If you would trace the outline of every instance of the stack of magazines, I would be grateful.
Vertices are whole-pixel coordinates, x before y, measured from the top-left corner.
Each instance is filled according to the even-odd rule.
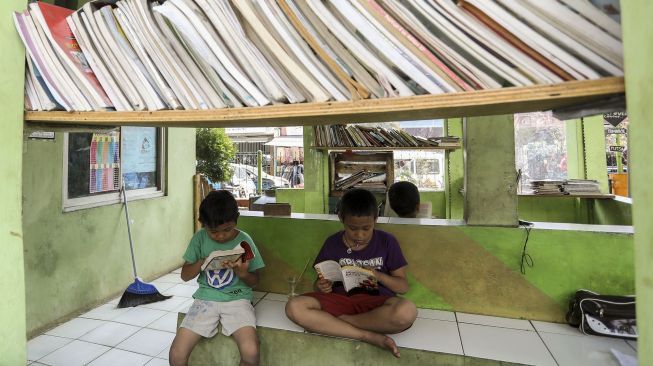
[[[351,0],[94,0],[75,11],[41,2],[30,3],[28,9],[14,14],[15,26],[27,50],[26,107],[31,110],[63,109],[70,111],[118,110],[211,109],[287,103],[338,101],[460,92],[514,86],[526,86],[623,75],[623,55],[620,25],[587,1],[569,0],[542,1],[476,0]]]
[[[577,195],[582,195],[601,194],[598,181],[594,180],[570,179],[565,181],[563,185],[563,189],[566,194]]]
[[[567,180],[533,180],[530,182],[533,193],[539,195],[592,195],[601,194],[598,181],[594,180],[572,179]]]
[[[564,180],[531,180],[530,184],[533,193],[540,195],[559,195],[564,194],[562,186],[564,184]]]

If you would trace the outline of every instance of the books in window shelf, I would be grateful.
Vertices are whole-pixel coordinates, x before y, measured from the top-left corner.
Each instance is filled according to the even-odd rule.
[[[347,292],[349,292],[355,289],[360,289],[370,293],[378,292],[378,281],[371,270],[355,266],[340,266],[337,261],[328,260],[319,263],[314,266],[318,274],[323,278],[333,282],[341,282]]]
[[[335,181],[334,186],[335,190],[345,190],[353,187],[358,188],[378,189],[385,190],[386,187],[385,182],[385,174],[369,172],[364,170],[361,170]]]
[[[444,136],[442,137],[437,137],[429,138],[428,140],[436,144],[436,146],[445,147],[459,147],[460,145],[460,137],[454,136]]]
[[[242,241],[239,245],[230,250],[218,250],[211,252],[209,256],[205,260],[201,267],[201,271],[208,270],[217,270],[225,268],[225,262],[230,261],[232,262],[240,260],[246,261],[254,258],[254,254],[250,246],[246,241]]]
[[[449,147],[460,147],[460,138],[451,136],[432,138],[426,138],[418,136],[413,136],[400,129],[379,127],[369,127],[357,125],[328,125],[326,126],[315,126],[315,145],[321,147],[413,147],[417,148],[422,147],[436,146]]]

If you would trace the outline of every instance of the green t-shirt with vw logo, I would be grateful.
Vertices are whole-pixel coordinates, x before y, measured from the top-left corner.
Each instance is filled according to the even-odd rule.
[[[197,299],[212,301],[223,302],[233,301],[243,299],[252,300],[252,289],[236,275],[232,269],[211,270],[206,270],[200,272],[197,280],[199,284],[199,289],[194,293],[193,297]],[[183,257],[186,262],[190,263],[194,263],[201,259],[208,257],[211,252],[218,250],[231,250],[244,240],[250,245],[255,257],[250,262],[248,269],[250,273],[265,266],[265,265],[256,246],[251,238],[247,233],[240,231],[236,237],[228,242],[224,243],[217,242],[210,238],[206,230],[203,228],[196,232],[190,241],[189,245]]]

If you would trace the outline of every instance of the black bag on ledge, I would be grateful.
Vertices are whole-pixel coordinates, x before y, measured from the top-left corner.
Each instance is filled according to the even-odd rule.
[[[585,334],[613,337],[623,339],[636,340],[638,335],[636,323],[635,296],[624,296],[602,295],[586,290],[581,289],[576,292],[574,297],[570,300],[569,309],[566,315],[566,319],[569,325],[576,327]]]

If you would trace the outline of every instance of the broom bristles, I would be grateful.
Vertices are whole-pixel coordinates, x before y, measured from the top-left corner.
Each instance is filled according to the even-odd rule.
[[[118,304],[118,308],[132,307],[165,300],[171,298],[172,296],[163,295],[159,293],[155,286],[147,283],[142,282],[139,278],[136,278],[134,282],[130,285],[128,287],[123,294]]]

